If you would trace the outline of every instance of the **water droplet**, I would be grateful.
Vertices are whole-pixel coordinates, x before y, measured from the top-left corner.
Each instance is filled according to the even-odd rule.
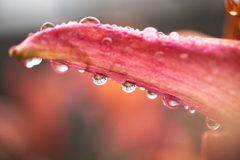
[[[112,44],[112,39],[110,37],[106,37],[102,39],[102,44],[103,44],[102,48],[103,46],[102,50],[104,51],[108,51],[111,49],[109,48]]]
[[[153,92],[148,90],[147,93],[147,97],[150,99],[156,99],[157,98],[157,94]]]
[[[179,39],[179,34],[176,32],[172,32],[169,34],[170,38],[177,40]]]
[[[158,38],[159,33],[158,33],[157,29],[156,29],[152,27],[148,27],[144,29],[142,34],[143,38],[144,39],[148,41],[157,40]]]
[[[125,81],[126,79],[125,75],[120,73],[114,72],[109,72],[109,76],[113,82],[117,83],[121,83]]]
[[[240,15],[240,8],[239,1],[237,0],[225,0],[226,11],[232,16],[236,16]]]
[[[196,113],[195,112],[195,110],[191,108],[189,108],[189,112],[192,114]]]
[[[45,22],[40,28],[41,31],[44,30],[50,29],[56,26],[52,23],[50,22]]]
[[[127,46],[128,47],[125,47],[123,51],[126,53],[130,54],[130,56],[133,52],[133,49],[131,47]]]
[[[167,107],[171,109],[175,109],[179,108],[181,104],[179,99],[175,98],[177,97],[169,96],[164,96],[163,99],[163,104]]]
[[[104,85],[107,81],[107,77],[103,75],[99,74],[93,74],[93,83],[97,85]]]
[[[189,55],[187,53],[183,53],[179,55],[180,59],[184,60],[187,59],[188,59]]]
[[[189,106],[184,106],[185,109],[189,109]]]
[[[132,92],[136,89],[136,85],[130,82],[126,81],[127,82],[122,83],[122,90],[127,93],[131,93]]]
[[[209,129],[213,130],[217,130],[220,126],[220,122],[219,121],[209,117],[206,117],[206,124]]]
[[[28,37],[34,34],[31,32],[28,34]]]
[[[81,73],[84,73],[86,71],[84,70],[79,69],[78,71]]]
[[[69,70],[69,67],[66,65],[58,62],[52,61],[50,62],[53,69],[55,71],[58,73],[64,73]]]
[[[90,17],[86,17],[82,19],[79,23],[90,24],[100,24],[100,22],[97,18],[89,16]]]
[[[129,26],[124,27],[127,29],[133,29]]]
[[[138,88],[143,91],[144,90],[146,89],[143,87]]]
[[[36,65],[38,65],[42,62],[42,58],[27,58],[29,59],[25,59],[21,61],[27,68],[31,68]]]

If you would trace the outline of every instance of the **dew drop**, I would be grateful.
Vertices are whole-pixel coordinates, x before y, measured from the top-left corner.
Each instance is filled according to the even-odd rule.
[[[97,18],[89,16],[90,17],[86,17],[82,19],[79,23],[88,24],[100,24],[100,22]]]
[[[209,117],[206,117],[206,124],[209,129],[213,130],[217,130],[220,126],[220,122],[219,121]]]
[[[189,112],[192,114],[196,113],[195,112],[195,110],[191,108],[189,108]]]
[[[102,44],[108,46],[112,45],[112,39],[110,37],[106,37],[102,39]]]
[[[156,29],[152,27],[148,27],[144,29],[142,34],[143,38],[144,39],[148,41],[157,40],[158,38],[159,33],[158,33],[157,29]]]
[[[58,73],[64,73],[69,70],[69,67],[67,65],[57,62],[52,61],[50,62],[53,69],[55,71]]]
[[[169,34],[170,38],[177,40],[179,39],[179,34],[176,32],[172,32]]]
[[[180,59],[184,60],[188,59],[189,55],[187,53],[183,53],[179,55]]]
[[[130,47],[128,46],[124,48],[123,51],[128,54],[131,55],[133,53],[133,49]]]
[[[130,82],[126,81],[127,82],[123,82],[122,85],[122,90],[127,93],[131,93],[132,92],[136,89],[136,85]]]
[[[42,30],[40,31],[50,29],[56,26],[52,23],[50,22],[46,22],[41,26],[40,30]]]
[[[239,1],[237,0],[225,0],[226,11],[232,16],[236,16],[240,15],[240,8]]]
[[[147,93],[147,97],[150,99],[156,99],[157,98],[157,94],[153,92],[148,90]]]
[[[26,67],[27,68],[31,68],[36,65],[38,65],[42,62],[42,58],[27,58],[29,59],[25,59],[21,61]]]
[[[84,70],[79,69],[78,71],[81,73],[84,73],[86,71]]]
[[[103,75],[99,74],[93,74],[92,79],[93,77],[93,83],[97,85],[104,85],[107,81],[107,77]]]
[[[143,87],[138,88],[143,91],[144,90],[146,89]]]
[[[175,98],[177,97],[169,96],[164,96],[163,99],[163,104],[170,109],[175,109],[179,108],[181,104],[179,99]]]
[[[185,109],[189,109],[189,106],[184,106]]]

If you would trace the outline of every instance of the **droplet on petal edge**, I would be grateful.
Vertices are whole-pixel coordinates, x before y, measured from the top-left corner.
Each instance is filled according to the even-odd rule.
[[[136,89],[136,85],[130,82],[126,81],[127,82],[122,83],[122,90],[127,93],[131,93],[132,92]]]
[[[163,104],[170,109],[175,109],[179,108],[181,104],[179,99],[175,98],[177,97],[169,96],[164,96],[162,102],[163,100]]]
[[[55,27],[55,25],[53,23],[49,22],[45,22],[40,28],[41,32],[43,30],[45,30]]]
[[[36,65],[38,65],[42,62],[42,58],[30,58],[26,59],[20,61],[27,67],[25,68],[31,68]]]
[[[142,33],[143,39],[145,39],[147,41],[157,40],[159,35],[158,31],[156,31],[158,30],[152,27],[148,27],[144,29]]]
[[[156,99],[158,95],[155,93],[151,91],[147,91],[147,97],[150,99]]]
[[[179,39],[179,34],[176,32],[172,32],[169,34],[170,38],[177,40]]]
[[[104,85],[107,81],[107,77],[103,75],[99,74],[93,74],[92,79],[93,77],[93,83],[97,85]]]
[[[68,71],[69,69],[69,67],[67,65],[57,62],[52,61],[50,62],[52,67],[55,72],[60,73],[64,73]]]
[[[86,71],[84,70],[79,69],[78,71],[81,73],[84,73]]]
[[[89,24],[100,24],[100,22],[97,18],[89,16],[84,18],[78,23]]]
[[[196,113],[195,112],[195,110],[191,108],[189,108],[189,112],[192,114]]]
[[[209,117],[206,117],[206,124],[209,129],[213,130],[217,130],[220,126],[220,122],[219,121]]]
[[[185,109],[189,109],[189,106],[184,106]]]
[[[143,87],[138,88],[143,91],[144,90],[146,89]]]

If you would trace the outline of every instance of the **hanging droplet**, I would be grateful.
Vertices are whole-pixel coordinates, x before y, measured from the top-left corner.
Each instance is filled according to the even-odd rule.
[[[192,114],[196,113],[195,112],[195,110],[191,108],[189,108],[189,112]]]
[[[143,91],[144,90],[146,89],[143,87],[138,88]]]
[[[175,109],[179,108],[181,104],[179,99],[175,98],[177,97],[169,96],[164,96],[163,99],[163,104],[170,109]]]
[[[40,30],[42,31],[43,30],[49,29],[54,27],[56,26],[52,23],[50,22],[46,22],[41,26]]]
[[[21,60],[21,61],[27,68],[31,68],[36,65],[38,65],[42,62],[42,58],[29,58],[27,59]]]
[[[172,32],[169,34],[170,38],[177,40],[179,39],[179,34],[176,32]]]
[[[157,94],[153,92],[148,90],[147,93],[147,97],[150,99],[156,99],[157,98]]]
[[[226,10],[231,16],[239,16],[240,14],[240,1],[238,0],[225,0],[225,4]]]
[[[144,39],[148,41],[157,40],[158,38],[159,33],[158,33],[157,29],[156,29],[152,27],[148,27],[144,29],[142,35]]]
[[[189,109],[189,106],[184,106],[185,109]]]
[[[220,122],[219,121],[209,117],[206,117],[206,124],[209,129],[213,130],[217,130],[220,126]]]
[[[50,62],[53,69],[55,71],[58,73],[64,73],[69,70],[69,67],[66,65],[58,62],[52,61]]]
[[[93,76],[93,83],[97,85],[104,85],[107,81],[107,77],[103,75],[99,74],[93,74],[92,78]]]
[[[100,24],[100,22],[97,18],[89,16],[90,17],[86,17],[82,19],[79,23],[90,24]]]
[[[125,92],[129,93],[133,92],[136,88],[136,85],[130,82],[126,81],[127,82],[122,83],[122,90]]]
[[[86,71],[84,70],[79,69],[78,71],[81,73],[84,73]]]

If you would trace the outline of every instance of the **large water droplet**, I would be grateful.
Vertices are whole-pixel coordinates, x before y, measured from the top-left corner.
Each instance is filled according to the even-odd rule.
[[[89,16],[90,17],[86,17],[82,19],[79,23],[90,24],[100,24],[100,22],[97,18]]]
[[[226,11],[231,15],[234,16],[239,16],[240,14],[240,4],[239,0],[225,0]]]
[[[157,98],[157,94],[153,92],[148,90],[147,93],[147,97],[150,99],[156,99]]]
[[[206,117],[206,124],[209,129],[213,130],[217,130],[220,126],[220,122],[219,121],[209,117]]]
[[[93,77],[93,83],[97,85],[104,85],[107,81],[107,77],[103,75],[99,74],[93,74],[92,79]]]
[[[179,34],[176,32],[172,32],[169,34],[170,38],[177,40],[179,39]]]
[[[189,108],[189,112],[192,114],[196,113],[195,112],[195,110],[191,108]]]
[[[163,99],[163,104],[167,107],[171,109],[175,109],[179,108],[181,104],[179,99],[175,98],[177,97],[169,96],[164,96]]]
[[[157,40],[158,38],[159,33],[158,33],[157,29],[156,29],[152,27],[148,27],[144,29],[142,35],[144,39],[148,41]]]
[[[25,59],[21,61],[27,68],[31,68],[36,65],[38,65],[42,62],[42,58],[27,58],[29,59]]]
[[[53,23],[49,22],[45,22],[40,28],[41,32],[43,30],[45,30],[55,27],[55,25]]]
[[[122,83],[122,90],[125,92],[129,93],[133,92],[136,88],[136,85],[130,82],[126,81],[127,82]]]
[[[67,65],[57,62],[52,61],[50,62],[53,69],[55,71],[58,73],[64,73],[69,70],[69,67]]]

